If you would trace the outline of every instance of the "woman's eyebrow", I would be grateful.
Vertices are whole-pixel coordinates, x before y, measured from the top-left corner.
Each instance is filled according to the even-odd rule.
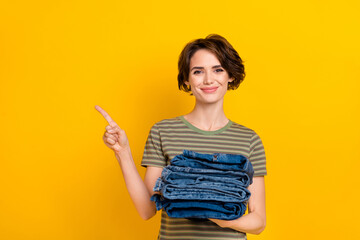
[[[194,67],[189,71],[192,71],[194,69],[204,69],[204,67],[200,67],[196,66]],[[214,68],[223,67],[220,65],[216,65],[212,66],[212,68]]]

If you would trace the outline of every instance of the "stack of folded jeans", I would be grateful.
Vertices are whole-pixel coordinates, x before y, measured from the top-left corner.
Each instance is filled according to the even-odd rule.
[[[241,155],[219,153],[209,154],[203,154],[184,149],[182,154],[176,156],[171,160],[170,165],[164,167],[160,178],[158,178],[153,189],[156,193],[150,199],[155,202],[157,210],[164,209],[170,217],[180,218],[201,219],[213,218],[227,220],[231,220],[239,218],[245,213],[248,200],[250,196],[250,192],[247,188],[252,182],[254,171],[250,161],[245,157]]]

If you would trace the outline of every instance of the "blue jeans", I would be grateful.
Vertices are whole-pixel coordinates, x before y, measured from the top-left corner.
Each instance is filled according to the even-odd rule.
[[[153,190],[160,193],[164,198],[178,200],[207,200],[207,201],[211,200],[225,202],[238,202],[247,201],[250,196],[250,191],[244,187],[238,186],[230,186],[226,184],[219,184],[216,182],[205,182],[194,185],[184,183],[174,184],[170,184],[163,181],[160,177],[156,182]]]
[[[171,160],[170,164],[175,166],[210,169],[229,170],[245,172],[249,177],[252,180],[254,172],[251,162],[243,155],[229,154],[220,153],[208,154],[203,154],[188,150],[184,149],[182,154],[176,156]]]
[[[178,200],[169,200],[165,198],[160,195],[156,194],[151,197],[151,201],[155,201],[157,210],[163,209],[167,211],[168,216],[176,218],[186,218],[194,220],[199,219],[204,219],[211,218],[227,220],[232,220],[236,219],[240,217],[245,213],[246,209],[246,202],[237,202],[231,203],[231,202],[207,201]]]
[[[202,154],[192,151],[184,150],[182,155],[175,156],[171,161],[169,166],[164,167],[161,176],[156,182],[154,189],[156,193],[151,197],[151,201],[155,201],[157,210],[164,209],[170,217],[189,218],[203,219],[210,218],[215,218],[229,220],[238,218],[245,213],[247,201],[250,197],[250,191],[246,188],[252,183],[253,171],[253,167],[246,157],[240,155],[216,153],[212,154]]]
[[[164,167],[161,176],[162,181],[166,183],[175,184],[198,184],[206,182],[211,182],[215,185],[222,186],[225,184],[228,186],[242,186],[246,188],[251,184],[252,180],[247,174],[243,172],[218,170],[216,169],[203,169],[187,167],[182,167],[167,165],[169,166]]]

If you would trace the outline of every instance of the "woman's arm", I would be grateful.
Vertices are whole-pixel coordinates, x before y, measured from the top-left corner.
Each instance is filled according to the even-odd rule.
[[[221,227],[226,228],[224,227],[231,228],[238,231],[243,232],[254,234],[259,234],[265,229],[266,223],[265,198],[265,188],[264,177],[263,176],[259,177],[253,177],[253,183],[247,188],[250,190],[251,194],[248,204],[248,214],[244,215],[237,219],[233,220],[229,220],[209,219]]]
[[[160,176],[163,168],[157,167],[147,167],[145,176],[143,181],[140,176],[134,163],[131,152],[130,148],[126,149],[128,150],[115,154],[117,158],[121,168],[127,189],[130,196],[139,214],[144,220],[148,220],[156,214],[156,206],[154,201],[150,201],[150,197],[154,194],[153,189],[156,181]]]
[[[163,168],[155,167],[148,167],[144,181],[141,178],[134,163],[128,139],[124,130],[119,127],[116,122],[112,119],[108,113],[99,106],[94,107],[99,111],[109,124],[106,128],[106,130],[103,136],[103,140],[106,146],[113,150],[121,168],[127,189],[134,204],[140,216],[145,220],[146,220],[152,217],[156,214],[156,204],[149,199],[153,193],[152,187],[153,188],[157,179],[161,174]]]

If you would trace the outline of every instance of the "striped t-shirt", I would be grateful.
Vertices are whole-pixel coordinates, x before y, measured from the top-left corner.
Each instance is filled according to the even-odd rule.
[[[169,164],[173,157],[183,153],[183,149],[194,151],[207,154],[219,153],[240,154],[248,158],[251,162],[254,169],[254,177],[267,175],[265,154],[263,145],[261,139],[253,130],[229,120],[228,124],[220,129],[213,131],[207,131],[199,129],[186,120],[182,115],[177,117],[162,120],[154,124],[149,133],[145,146],[141,165],[145,167],[148,166],[163,167]],[[222,228],[211,221],[195,221],[182,218],[171,218],[162,210],[161,221],[161,225],[158,238],[162,240],[173,239],[196,239],[200,240],[207,239],[246,239],[246,233],[241,232],[228,228]]]

